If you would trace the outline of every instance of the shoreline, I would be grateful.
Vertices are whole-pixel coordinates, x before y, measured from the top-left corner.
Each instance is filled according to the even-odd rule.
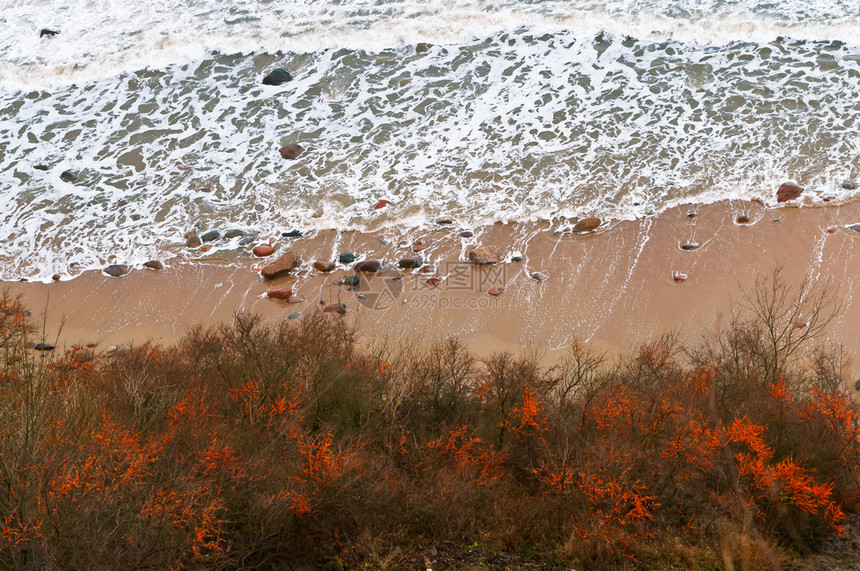
[[[783,267],[783,279],[793,291],[806,276],[813,287],[832,279],[844,308],[818,342],[843,343],[849,360],[860,358],[860,304],[853,303],[860,275],[856,268],[860,234],[845,228],[860,221],[860,202],[813,208],[789,206],[770,208],[756,202],[729,201],[715,204],[675,207],[653,217],[615,222],[587,235],[556,234],[547,222],[500,224],[475,230],[472,238],[460,238],[461,227],[449,226],[403,233],[322,232],[312,237],[276,243],[277,252],[270,258],[226,260],[164,260],[165,270],[136,269],[117,279],[95,271],[84,272],[73,280],[44,283],[5,282],[4,287],[22,298],[38,325],[45,310],[45,339],[52,343],[63,325],[58,345],[98,343],[100,349],[132,342],[176,343],[190,326],[228,322],[236,311],[255,311],[267,319],[338,317],[316,313],[321,301],[346,304],[346,319],[357,326],[360,339],[399,343],[459,336],[480,356],[499,351],[538,350],[549,363],[575,339],[615,352],[628,350],[670,331],[678,331],[681,341],[694,341],[729,323],[732,299],[738,300],[758,276],[768,276],[778,264]],[[340,252],[353,252],[361,259],[376,259],[395,268],[400,258],[422,255],[433,272],[391,270],[387,275],[367,274],[356,292],[332,283],[354,273],[341,264],[330,274],[314,270],[313,261],[335,261]],[[254,271],[289,249],[301,256],[300,273],[264,282]],[[503,263],[481,269],[464,261],[468,248],[498,246]],[[292,302],[265,299],[265,291],[292,288]],[[425,283],[433,275],[443,279],[436,287]],[[544,282],[530,277],[535,271],[549,275]],[[497,298],[486,293],[494,287],[505,287]],[[674,281],[673,272],[685,273],[687,281]],[[695,242],[699,247],[688,252],[680,246]],[[522,253],[521,262],[509,261],[513,253]],[[857,366],[849,361],[849,372],[856,377]],[[750,222],[736,222],[742,213]]]

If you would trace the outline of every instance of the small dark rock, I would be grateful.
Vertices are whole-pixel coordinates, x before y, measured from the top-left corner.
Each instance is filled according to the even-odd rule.
[[[351,291],[356,291],[359,289],[355,286],[351,286],[347,288],[347,291],[353,292]]]
[[[253,242],[257,239],[257,235],[255,234],[250,234],[240,239],[239,244],[240,245],[247,245]]]
[[[442,225],[450,225],[454,222],[452,218],[448,217],[444,217],[437,220],[437,224]]]
[[[353,253],[346,252],[348,253],[341,253],[339,256],[339,262],[342,264],[349,264],[355,261],[356,257]]]
[[[34,169],[42,171],[48,171],[49,169],[50,168],[46,165],[42,164],[38,164],[33,166]]]
[[[55,346],[47,343],[37,343],[33,348],[37,351],[51,351],[55,349]]]
[[[199,247],[202,243],[195,230],[191,230],[185,235],[187,247],[191,248],[195,248]]]
[[[489,265],[498,263],[500,258],[499,256],[498,249],[494,247],[482,247],[474,249],[468,251],[468,257],[471,262],[477,265]]]
[[[103,271],[106,274],[112,277],[120,277],[128,273],[130,270],[129,266],[123,265],[114,264],[106,267]]]
[[[284,159],[293,160],[297,159],[303,152],[304,148],[299,145],[295,144],[289,144],[280,148],[279,151],[281,155]]]
[[[854,224],[846,226],[847,229],[854,232],[859,233],[860,233],[860,223],[856,223],[858,224]]]
[[[288,251],[277,259],[263,268],[260,274],[266,279],[273,279],[289,273],[299,266],[301,262],[296,252]]]
[[[155,270],[163,270],[163,265],[160,261],[156,260],[151,260],[153,261],[148,261],[143,264],[144,267],[149,268]]]
[[[211,242],[217,240],[220,236],[220,232],[216,230],[211,230],[201,235],[201,240],[204,242]]]
[[[579,220],[573,227],[572,231],[577,233],[582,232],[592,231],[596,229],[600,226],[602,222],[600,218],[594,217],[590,217]]]
[[[286,70],[282,68],[277,68],[264,77],[262,81],[263,85],[277,86],[290,81],[293,79],[292,75]]]
[[[328,262],[316,261],[313,265],[315,269],[321,272],[327,273],[333,271],[336,267],[334,263]]]
[[[842,188],[848,190],[856,190],[858,187],[858,182],[854,180],[846,180],[841,183]]]
[[[282,231],[281,236],[285,238],[299,238],[303,237],[303,233],[301,231],[297,230],[292,230],[290,231],[283,232]]]
[[[355,264],[354,269],[355,271],[373,273],[381,271],[381,262],[377,260],[366,260]]]
[[[750,219],[748,215],[744,214],[741,214],[737,216],[736,221],[738,224],[746,224],[750,222]]]
[[[60,274],[56,274],[52,275],[52,281],[59,281],[61,278]]]
[[[230,229],[225,232],[224,237],[226,239],[232,239],[238,237],[240,237],[244,235],[244,231],[239,229]]]
[[[403,269],[413,269],[418,268],[422,266],[424,262],[422,257],[418,256],[419,257],[412,257],[400,259],[398,263],[398,266]]]
[[[359,285],[360,281],[360,277],[356,275],[350,276],[345,276],[341,282],[343,285],[354,286]]]
[[[523,258],[524,257],[517,255],[515,255],[511,257],[511,261],[516,263],[521,262],[522,262]]]
[[[779,188],[776,193],[777,201],[781,203],[793,200],[800,196],[804,189],[798,185],[792,182],[784,182]]]
[[[40,30],[39,38],[44,37],[52,38],[61,33],[59,30],[54,30],[46,28]]]
[[[545,273],[541,272],[533,272],[531,275],[532,278],[540,282],[546,281],[549,277],[549,275]]]
[[[290,314],[286,317],[289,319],[295,319],[299,318],[301,314],[300,312],[298,312]]]
[[[694,218],[697,216],[697,212],[695,211],[691,211],[687,213],[687,217],[690,218]]]
[[[474,236],[474,233],[471,231],[464,231],[459,233],[459,237],[464,238],[470,238]]]
[[[692,251],[697,249],[699,248],[699,244],[695,242],[685,242],[680,246],[682,250],[688,251]]]
[[[60,175],[60,179],[64,182],[70,183],[75,182],[78,178],[77,174],[70,170],[64,170]]]
[[[426,280],[426,283],[431,286],[437,286],[442,282],[441,278],[436,276],[432,276]]]
[[[263,244],[264,245],[259,245],[253,248],[252,252],[254,256],[261,257],[266,257],[271,255],[276,251],[272,246]]]
[[[134,221],[137,221],[141,219],[141,215],[139,214],[133,214],[129,217]]]

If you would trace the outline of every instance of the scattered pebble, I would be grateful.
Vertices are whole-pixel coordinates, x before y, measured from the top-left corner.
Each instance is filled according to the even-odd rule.
[[[39,343],[34,346],[35,351],[51,351],[55,349],[55,346],[47,343]]]
[[[266,257],[271,255],[276,251],[273,247],[269,245],[262,244],[257,246],[253,248],[252,252],[254,256],[259,257]]]
[[[794,323],[794,328],[801,329],[806,328],[808,325],[808,323],[799,321]]]
[[[292,230],[288,231],[285,231],[280,234],[284,238],[301,238],[303,237],[303,233],[301,231],[297,230]]]
[[[690,241],[684,243],[680,246],[682,250],[688,251],[692,251],[698,249],[700,245],[696,242]]]
[[[348,252],[339,254],[339,262],[342,264],[349,264],[355,261],[356,257],[354,253]]]
[[[152,260],[144,263],[143,266],[150,269],[157,270],[163,270],[164,266],[163,265],[160,261],[156,260]]]
[[[685,274],[680,272],[675,271],[677,272],[673,272],[673,280],[676,281],[682,282],[687,280],[688,278],[689,277]]]
[[[850,179],[846,179],[848,180],[844,180],[841,184],[842,188],[848,190],[855,190],[860,186],[857,181]]]
[[[533,272],[531,275],[532,278],[540,282],[542,282],[548,279],[549,275],[545,273],[541,272]]]
[[[741,214],[737,216],[736,221],[738,224],[746,224],[750,222],[750,219],[748,215],[744,214]]]
[[[325,273],[333,271],[336,267],[334,263],[321,261],[316,261],[313,265],[316,270]]]
[[[304,152],[304,148],[302,146],[295,144],[289,144],[280,148],[279,152],[284,159],[293,160],[297,159]]]
[[[474,233],[471,231],[464,231],[459,233],[459,237],[464,238],[470,238],[474,236]]]
[[[505,289],[504,287],[495,287],[490,289],[487,293],[492,296],[498,296],[502,294],[500,293],[503,293]]]
[[[377,210],[384,208],[390,204],[391,203],[387,200],[381,199],[375,204],[373,208]]]
[[[600,218],[594,217],[590,217],[579,220],[573,227],[571,231],[577,233],[591,231],[596,230],[600,226],[602,222]]]
[[[823,231],[828,234],[833,234],[837,231],[837,227],[834,226],[830,226]]]
[[[265,76],[262,81],[263,85],[278,86],[290,81],[293,79],[292,75],[286,70],[282,68],[277,68]]]
[[[106,274],[112,277],[120,277],[128,273],[130,270],[129,266],[125,265],[114,264],[106,267],[103,271]]]
[[[776,193],[777,203],[781,203],[797,199],[803,192],[804,188],[792,182],[784,182],[779,188]]]
[[[289,319],[297,319],[301,315],[300,311],[295,313],[290,314],[286,317]]]
[[[442,282],[442,278],[435,276],[434,276],[427,279],[426,283],[431,286],[437,286]]]

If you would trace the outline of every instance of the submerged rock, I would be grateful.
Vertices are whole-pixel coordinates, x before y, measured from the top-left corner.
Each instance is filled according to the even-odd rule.
[[[464,238],[470,238],[474,236],[474,233],[471,231],[463,231],[459,233],[459,237]]]
[[[381,271],[381,262],[377,260],[366,260],[355,264],[354,269],[355,271],[373,273]]]
[[[73,171],[69,170],[64,170],[60,175],[60,179],[64,182],[70,183],[74,182],[78,179],[78,175]]]
[[[471,262],[477,265],[489,265],[498,263],[500,259],[498,249],[494,247],[481,247],[470,250],[467,255]]]
[[[316,261],[313,265],[316,270],[326,273],[334,270],[336,266],[333,262],[328,262]]]
[[[265,76],[262,81],[263,85],[278,86],[290,81],[293,79],[292,75],[286,70],[282,68],[277,68]]]
[[[106,267],[103,271],[106,274],[112,277],[120,277],[123,275],[127,274],[130,270],[129,266],[123,265],[114,264]]]
[[[296,252],[288,251],[277,259],[263,268],[261,272],[262,277],[266,279],[273,279],[285,275],[289,273],[299,266],[301,262]]]
[[[846,180],[841,183],[842,188],[848,190],[855,190],[860,186],[857,181],[849,179],[850,180]]]
[[[418,256],[414,257],[403,258],[398,261],[398,266],[403,269],[413,269],[418,268],[422,266],[424,262],[422,257]]]
[[[163,270],[164,266],[163,265],[160,261],[156,260],[152,260],[144,263],[143,266],[150,269],[157,270]]]
[[[749,216],[745,214],[741,214],[737,216],[736,221],[739,224],[747,224],[751,221],[750,220]]]
[[[778,203],[781,203],[797,199],[800,196],[804,189],[798,185],[792,182],[784,182],[779,188],[776,193]]]
[[[199,247],[202,243],[195,230],[191,230],[185,235],[186,241],[186,246],[190,248],[195,248]]]
[[[373,208],[377,210],[380,209],[384,208],[390,204],[389,200],[382,199],[377,202]]]
[[[40,30],[39,38],[44,37],[52,38],[61,33],[59,30],[55,30],[46,28]]]
[[[350,276],[345,276],[341,283],[348,286],[355,286],[359,285],[360,281],[360,277],[356,275]]]
[[[211,242],[217,240],[220,236],[220,232],[216,230],[211,230],[201,235],[201,240],[204,242]]]
[[[341,315],[343,315],[347,313],[346,305],[342,304],[332,304],[327,306],[323,311],[325,313],[335,313]]]
[[[349,264],[355,261],[356,257],[353,253],[349,252],[339,254],[339,262],[342,264]]]
[[[577,233],[584,232],[592,231],[598,228],[602,223],[601,219],[596,217],[590,217],[579,220],[573,227],[572,231]]]
[[[284,159],[293,160],[297,159],[303,152],[305,150],[302,146],[295,144],[289,144],[280,148],[279,151],[281,155]]]
[[[295,319],[299,318],[301,314],[300,312],[298,312],[290,314],[286,317],[289,319]]]
[[[547,280],[549,277],[549,275],[545,273],[541,272],[533,272],[531,275],[532,278],[540,282]]]
[[[281,236],[284,238],[299,238],[303,237],[303,233],[301,231],[297,230],[293,230],[289,231],[281,232]]]
[[[847,229],[854,232],[859,233],[860,233],[860,223],[856,223],[858,224],[854,224],[846,226]]]
[[[230,229],[225,232],[224,237],[226,239],[232,239],[237,237],[241,237],[244,235],[244,231],[239,229]]]

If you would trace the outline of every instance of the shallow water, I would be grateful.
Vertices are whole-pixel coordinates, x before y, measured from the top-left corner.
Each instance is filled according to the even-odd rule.
[[[62,2],[2,2],[0,85],[0,279],[47,279],[112,262],[137,263],[167,253],[184,252],[184,233],[192,227],[269,235],[283,230],[360,229],[431,224],[442,215],[467,228],[500,220],[565,219],[593,215],[619,220],[647,216],[679,203],[705,203],[727,198],[760,199],[770,205],[778,183],[791,178],[808,188],[805,203],[852,200],[857,191],[842,188],[843,180],[860,176],[860,141],[856,136],[860,98],[860,2],[666,2],[626,0],[591,2],[442,1],[232,2],[213,0],[181,3],[146,0],[133,5],[103,0],[68,9]],[[262,86],[260,79],[275,66],[288,69],[295,79],[281,87]],[[285,143],[299,143],[307,149],[297,161],[284,161],[276,150]],[[240,238],[215,241],[210,255],[228,255],[240,248]],[[61,30],[55,38],[38,38],[42,26]],[[382,211],[371,208],[381,198],[393,203]]]

